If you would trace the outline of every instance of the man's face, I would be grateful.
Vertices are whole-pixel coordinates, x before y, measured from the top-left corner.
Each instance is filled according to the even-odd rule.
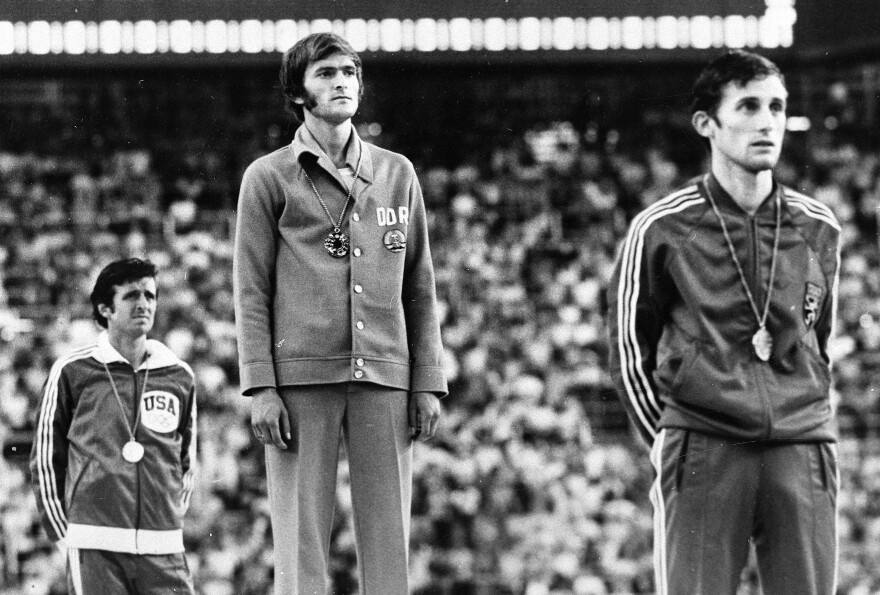
[[[344,54],[339,53],[311,63],[306,70],[303,82],[306,96],[295,101],[304,106],[307,113],[331,124],[340,124],[353,117],[358,108],[359,102],[360,85],[357,75],[357,67],[352,59]]]
[[[786,103],[788,94],[779,76],[772,75],[751,80],[743,86],[733,82],[727,83],[722,89],[722,95],[714,118],[703,112],[695,112],[693,121],[698,133],[710,140],[714,163],[720,160],[724,165],[738,167],[752,173],[773,169],[779,158],[786,126]]]
[[[114,293],[112,306],[105,304],[99,304],[99,311],[107,320],[108,331],[113,334],[135,337],[147,334],[153,327],[157,301],[157,291],[155,278],[147,277],[136,281],[114,286]]]

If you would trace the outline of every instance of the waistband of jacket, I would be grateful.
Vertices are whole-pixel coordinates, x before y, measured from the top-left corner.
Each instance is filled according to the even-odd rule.
[[[279,361],[275,362],[275,373],[277,386],[286,386],[351,382],[368,382],[388,387],[410,390],[411,368],[408,362],[398,362],[373,358],[366,355],[355,355],[350,357],[330,358],[303,358]],[[363,364],[357,364],[362,360]]]
[[[101,526],[70,523],[64,540],[67,545],[80,549],[93,549],[125,553],[158,555],[179,553],[184,552],[182,529],[168,530],[150,530]]]

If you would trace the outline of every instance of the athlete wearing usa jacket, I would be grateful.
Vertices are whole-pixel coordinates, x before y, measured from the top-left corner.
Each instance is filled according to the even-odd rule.
[[[840,226],[828,207],[785,186],[777,185],[782,211],[775,281],[766,325],[775,339],[771,361],[764,363],[753,356],[750,342],[757,326],[746,295],[739,288],[738,272],[731,261],[719,223],[706,196],[707,184],[727,222],[728,231],[758,303],[763,305],[773,251],[776,220],[774,201],[766,201],[750,219],[735,216],[741,209],[711,175],[697,180],[644,210],[633,221],[625,239],[609,291],[609,332],[611,340],[611,369],[617,386],[624,387],[623,400],[643,437],[652,444],[660,428],[679,427],[746,440],[835,441],[836,426],[829,398],[830,376],[827,343],[833,322],[837,285]]]
[[[61,358],[52,367],[43,394],[31,457],[31,473],[43,525],[50,539],[78,549],[97,549],[138,554],[165,554],[183,552],[182,521],[192,493],[196,419],[193,371],[159,341],[148,340],[148,359],[136,370],[111,346],[104,331],[95,343]],[[111,372],[129,421],[135,418],[134,404],[141,398],[140,424],[136,437],[144,447],[143,459],[135,465],[124,462],[120,449],[130,438],[104,367],[105,362]]]

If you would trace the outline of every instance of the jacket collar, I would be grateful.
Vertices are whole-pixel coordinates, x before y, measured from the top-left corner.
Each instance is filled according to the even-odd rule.
[[[179,360],[167,346],[157,340],[147,339],[147,354],[149,354],[137,369],[148,369],[152,370],[178,364]],[[118,362],[130,364],[109,342],[109,333],[105,330],[99,334],[96,345],[93,351],[93,357],[100,362],[108,364]]]
[[[297,130],[291,145],[297,162],[302,163],[302,156],[307,153],[317,159],[317,163],[330,174],[340,179],[336,168],[331,159],[327,156],[305,124],[301,124]],[[357,167],[359,155],[363,154],[358,178],[368,183],[372,183],[374,174],[371,153],[367,144],[361,140],[354,126],[351,127],[351,142],[349,142],[345,157],[346,165],[355,171]]]
[[[703,178],[706,186],[720,209],[729,211],[732,210],[742,214],[746,214],[744,210],[722,186],[718,181],[714,175],[710,172]],[[785,209],[785,198],[778,182],[774,177],[772,191],[768,196],[761,204],[755,214],[757,216],[767,213],[775,219],[775,193],[780,192],[780,203]]]

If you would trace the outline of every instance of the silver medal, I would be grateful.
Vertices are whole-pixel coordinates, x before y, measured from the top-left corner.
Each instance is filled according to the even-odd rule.
[[[144,449],[143,445],[136,441],[132,440],[123,445],[122,455],[125,460],[130,463],[137,463],[144,457]]]
[[[341,258],[347,255],[349,251],[349,238],[337,228],[328,235],[324,242],[325,247],[331,256],[335,258]]]
[[[768,361],[771,355],[773,346],[773,339],[766,327],[761,326],[752,338],[752,343],[756,356],[762,361]]]

